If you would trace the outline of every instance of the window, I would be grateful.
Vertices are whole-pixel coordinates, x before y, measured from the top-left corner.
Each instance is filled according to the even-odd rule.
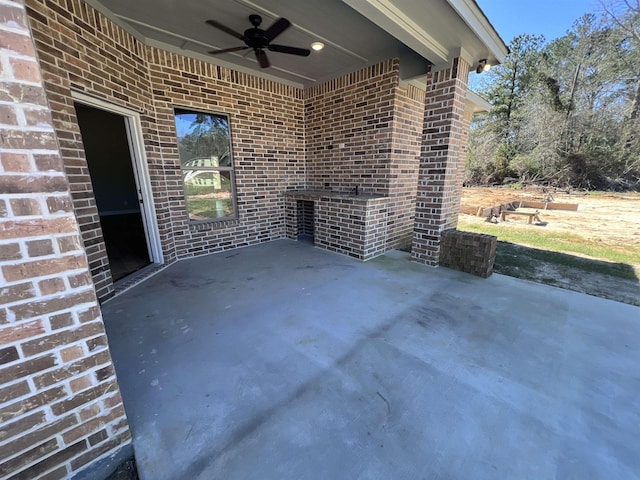
[[[179,152],[189,219],[196,222],[228,219],[236,217],[235,186],[231,148],[229,121],[227,116],[218,114],[189,111],[184,109],[175,109],[175,119]]]

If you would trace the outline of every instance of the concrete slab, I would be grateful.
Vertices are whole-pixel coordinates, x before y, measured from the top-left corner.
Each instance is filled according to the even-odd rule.
[[[102,306],[108,335],[132,431],[141,479],[465,479],[640,479],[640,308],[498,275],[485,280],[443,268],[434,269],[411,263],[405,253],[394,252],[366,263],[287,240],[179,262]]]

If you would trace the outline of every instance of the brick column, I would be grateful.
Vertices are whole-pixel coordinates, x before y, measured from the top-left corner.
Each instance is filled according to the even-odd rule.
[[[457,187],[461,190],[464,183],[466,168],[466,162],[468,150],[468,145],[471,123],[473,117],[473,113],[470,109],[466,109],[464,113],[462,124],[461,147],[458,157],[457,166],[458,164],[457,179]]]
[[[460,58],[455,58],[451,68],[429,74],[427,83],[420,163],[412,253],[413,260],[433,266],[437,266],[439,262],[441,235],[443,231],[456,227],[460,204],[461,189],[458,180],[458,169],[464,167],[459,165],[461,154],[465,149],[466,136],[464,132],[464,108],[470,64]]]
[[[111,359],[103,324],[76,219],[73,213],[68,181],[63,172],[58,141],[53,126],[23,2],[19,0],[0,0],[0,433],[0,479],[67,479],[97,459],[109,457],[131,443],[130,434]]]

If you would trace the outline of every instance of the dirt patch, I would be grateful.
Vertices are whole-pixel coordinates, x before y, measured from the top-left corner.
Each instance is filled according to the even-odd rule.
[[[490,207],[513,201],[524,200],[548,202],[575,203],[579,205],[577,211],[548,210],[538,209],[541,222],[528,226],[526,217],[508,216],[506,221],[499,223],[500,228],[526,228],[570,233],[601,245],[624,251],[640,248],[640,194],[608,194],[590,195],[579,193],[548,192],[540,189],[518,190],[499,188],[464,188],[462,199],[462,211],[477,211],[477,207]],[[499,242],[495,268],[496,272],[640,306],[640,281],[627,279],[543,261],[530,248]],[[459,220],[460,228],[464,229],[465,224],[476,223],[480,220],[477,216],[461,213]],[[536,212],[534,208],[517,210]],[[637,270],[639,265],[633,265]]]
[[[633,245],[640,246],[640,194],[613,194],[589,195],[582,193],[566,194],[568,193],[545,192],[540,189],[520,190],[497,188],[463,188],[462,207],[490,207],[515,200],[552,201],[563,203],[575,203],[579,204],[577,212],[538,209],[545,229],[575,233],[591,240],[596,240],[608,245]],[[517,223],[516,219],[510,219],[508,223]],[[535,211],[535,209],[522,209],[522,211]],[[524,219],[519,223],[527,223]]]

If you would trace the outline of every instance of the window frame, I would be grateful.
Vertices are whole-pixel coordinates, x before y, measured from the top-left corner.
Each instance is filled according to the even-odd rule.
[[[231,115],[223,112],[218,112],[187,106],[173,105],[173,122],[180,166],[180,171],[183,188],[183,194],[185,202],[185,211],[190,225],[199,226],[210,224],[223,224],[238,220],[239,216],[236,185],[235,160],[233,150],[233,142],[231,122]],[[222,166],[214,167],[210,166],[202,167],[198,167],[196,170],[210,172],[229,172],[232,205],[234,214],[229,216],[199,220],[190,218],[189,205],[187,197],[184,173],[185,169],[183,165],[179,150],[179,140],[176,121],[177,115],[181,113],[212,115],[225,118],[227,122],[227,126],[229,142],[229,154],[230,166]]]

